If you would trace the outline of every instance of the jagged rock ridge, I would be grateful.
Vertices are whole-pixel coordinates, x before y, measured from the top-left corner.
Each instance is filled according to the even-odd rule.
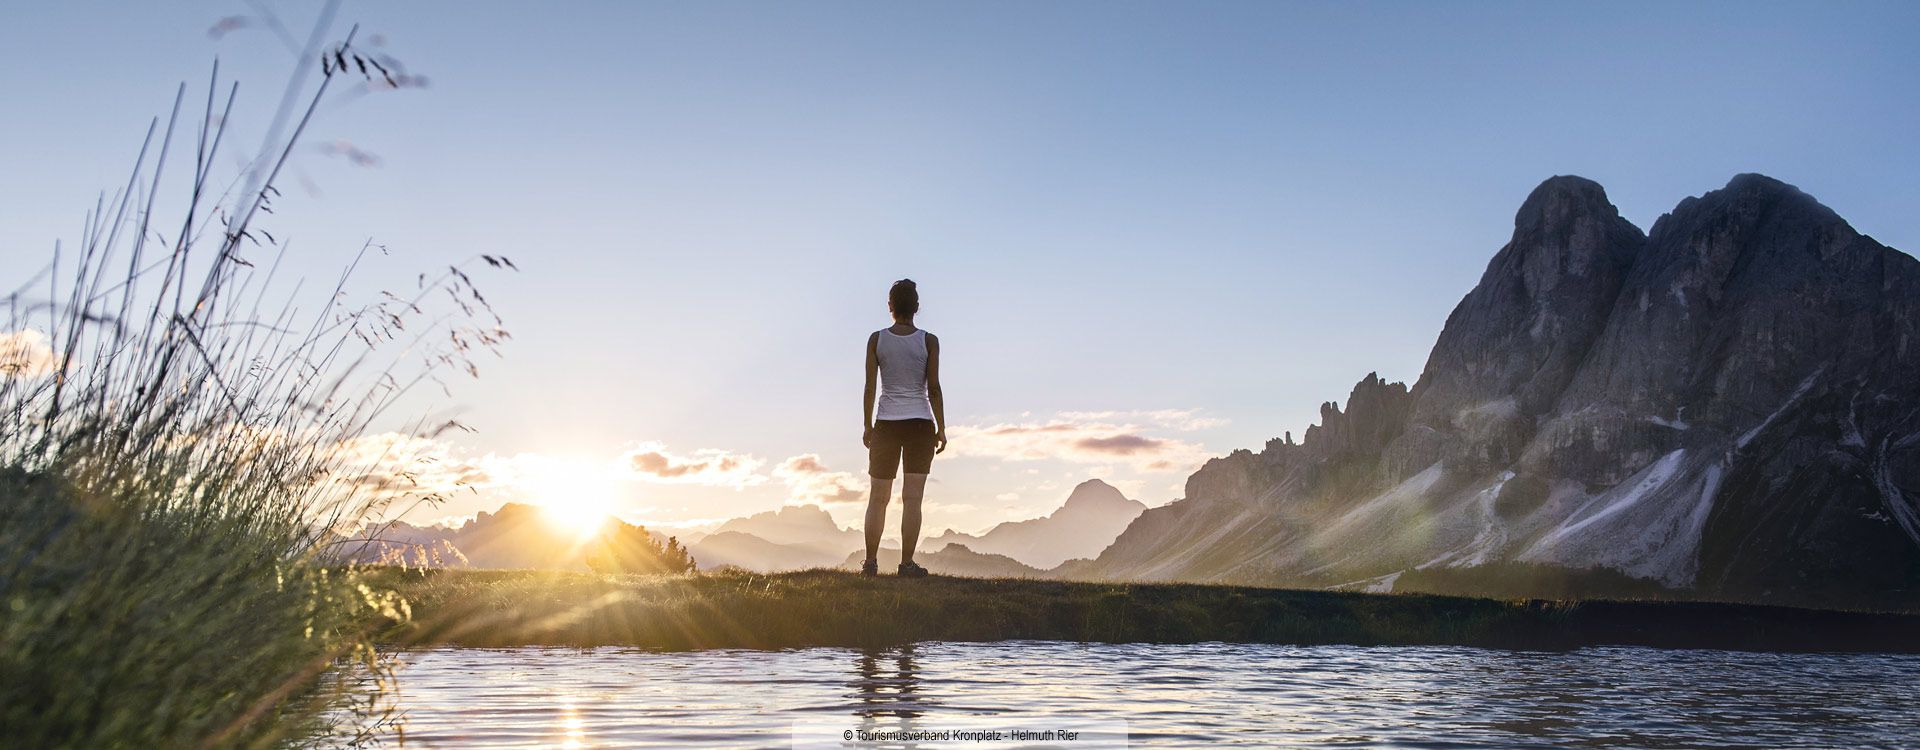
[[[1857,232],[1832,211],[1790,185],[1759,175],[1739,175],[1724,188],[1684,201],[1644,235],[1617,213],[1598,184],[1574,176],[1547,179],[1522,204],[1512,237],[1451,315],[1413,389],[1369,375],[1296,444],[1288,438],[1212,461],[1189,479],[1184,499],[1143,513],[1096,561],[1062,566],[1066,576],[1330,584],[1389,581],[1402,571],[1516,562],[1614,570],[1719,597],[1841,602],[1920,589],[1920,301],[1920,263]]]

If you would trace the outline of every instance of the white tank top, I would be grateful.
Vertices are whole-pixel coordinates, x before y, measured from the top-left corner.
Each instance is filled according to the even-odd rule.
[[[881,384],[875,416],[876,420],[933,419],[932,411],[929,403],[926,378],[928,354],[924,329],[902,336],[883,328],[877,335],[876,350]]]

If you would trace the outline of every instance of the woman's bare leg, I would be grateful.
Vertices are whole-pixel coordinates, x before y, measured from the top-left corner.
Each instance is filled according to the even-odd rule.
[[[864,533],[865,537],[866,560],[876,560],[886,518],[886,510],[891,494],[893,480],[873,477],[871,493],[865,517]],[[916,517],[915,522],[917,528],[917,497],[915,507]],[[909,475],[909,486],[911,486],[911,475]]]
[[[902,490],[903,507],[902,524],[902,563],[912,562],[920,532],[922,520],[922,500],[928,474],[906,474]]]

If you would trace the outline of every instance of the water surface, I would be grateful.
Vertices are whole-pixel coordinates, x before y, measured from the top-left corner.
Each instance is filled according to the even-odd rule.
[[[1002,642],[925,644],[871,651],[825,648],[778,651],[727,650],[671,653],[626,649],[443,649],[407,653],[399,677],[405,747],[788,747],[794,721],[823,718],[872,723],[990,716],[1127,721],[1131,747],[1253,746],[1400,747],[1839,747],[1920,745],[1920,655],[1792,654],[1612,648],[1543,653],[1444,647],[1294,647],[1226,644],[1138,645]]]

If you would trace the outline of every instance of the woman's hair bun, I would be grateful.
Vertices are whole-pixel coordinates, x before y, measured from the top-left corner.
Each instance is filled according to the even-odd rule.
[[[893,283],[889,291],[888,299],[893,312],[897,315],[912,315],[917,313],[919,306],[919,300],[916,283],[910,279],[904,278]]]

